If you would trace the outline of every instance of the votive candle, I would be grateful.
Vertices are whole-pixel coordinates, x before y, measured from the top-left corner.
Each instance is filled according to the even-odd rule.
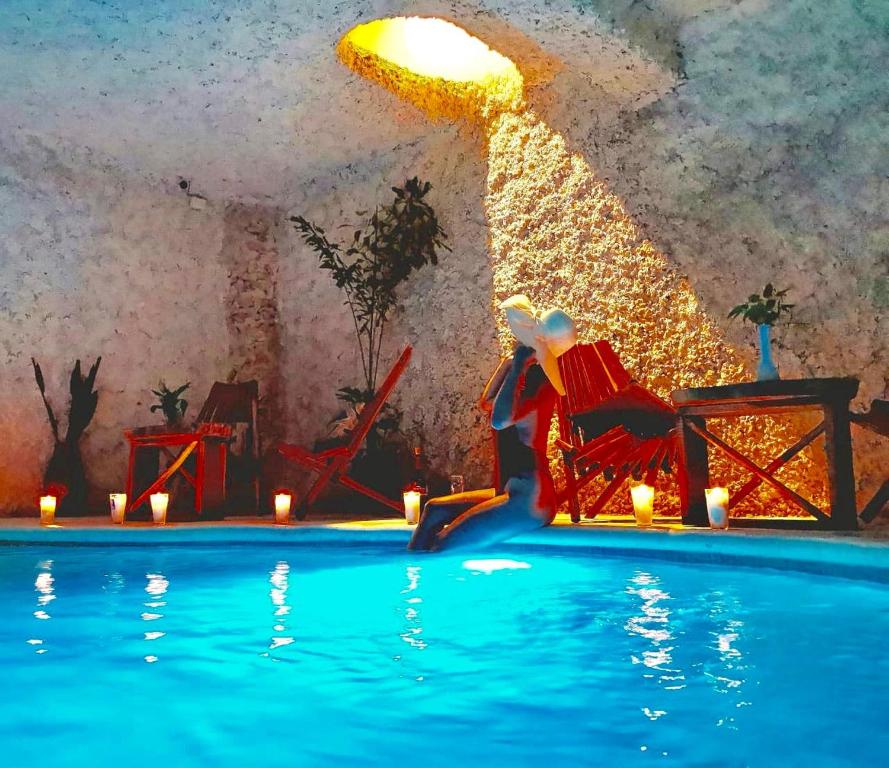
[[[169,494],[165,492],[160,492],[151,494],[150,501],[154,523],[160,525],[165,525],[169,500]]]
[[[728,489],[724,487],[715,487],[705,489],[705,495],[709,522],[712,529],[727,529],[729,525],[729,517],[728,513],[729,497]]]
[[[630,488],[636,522],[638,527],[648,527],[652,526],[653,514],[654,488],[646,484],[640,484]]]
[[[109,496],[111,519],[114,524],[122,524],[124,520],[125,511],[127,500],[127,493],[110,493]]]
[[[403,498],[406,522],[411,525],[417,524],[419,520],[420,512],[421,495],[418,491],[412,490],[404,491]]]
[[[45,495],[40,497],[39,503],[40,509],[40,519],[41,525],[53,525],[57,502],[56,496],[50,495]]]
[[[289,521],[292,502],[292,497],[290,493],[276,493],[274,498],[275,520],[276,524],[287,524]]]

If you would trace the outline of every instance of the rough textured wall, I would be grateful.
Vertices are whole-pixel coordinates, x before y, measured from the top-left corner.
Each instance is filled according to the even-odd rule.
[[[776,352],[785,375],[861,374],[863,402],[887,389],[886,309],[889,304],[889,155],[885,152],[889,91],[880,63],[889,59],[889,6],[882,0],[669,0],[656,4],[617,0],[365,0],[355,3],[321,3],[310,0],[162,0],[143,6],[9,0],[0,11],[0,151],[4,151],[2,226],[5,269],[3,322],[6,357],[3,425],[16,445],[25,470],[8,475],[12,486],[28,487],[43,417],[26,362],[30,349],[45,357],[80,350],[55,306],[45,326],[21,309],[35,294],[57,296],[67,291],[59,276],[95,271],[94,250],[113,296],[99,296],[99,302],[121,302],[117,263],[143,264],[146,280],[166,280],[194,258],[221,259],[222,211],[229,202],[304,214],[329,227],[387,195],[388,186],[416,173],[429,178],[455,253],[413,280],[391,334],[390,360],[402,340],[415,341],[418,355],[399,393],[408,418],[420,418],[443,470],[464,461],[483,477],[485,433],[471,404],[497,354],[484,201],[487,170],[480,136],[440,123],[345,69],[335,58],[335,44],[353,24],[386,15],[430,12],[456,21],[515,61],[525,76],[533,109],[621,200],[640,231],[689,282],[706,313],[748,361],[753,360],[751,329],[723,320],[733,302],[770,280],[794,287],[795,322],[780,331]],[[311,255],[283,226],[278,237],[280,323],[286,433],[309,443],[336,408],[332,392],[357,374],[349,321],[325,275],[315,271]],[[134,394],[159,373],[207,382],[231,368],[228,344],[188,347],[173,317],[151,315],[156,355],[144,371],[115,381],[108,356],[99,377],[105,402],[123,406],[114,388]],[[855,434],[862,487],[872,487],[889,458],[886,448]],[[179,175],[212,201],[207,212],[190,212],[173,193]],[[230,291],[227,269],[201,261],[217,285],[201,295],[218,301]],[[88,439],[117,435],[117,410],[101,411]],[[105,324],[92,307],[96,291],[79,292],[74,312]],[[208,364],[164,369],[160,361],[195,354]],[[95,472],[119,475],[113,462],[91,462]],[[25,435],[16,425],[23,408],[33,409]],[[142,232],[122,241],[126,225]],[[52,154],[66,158],[62,172]]]
[[[192,381],[192,408],[196,410],[214,378],[224,377],[229,358],[224,304],[227,280],[218,258],[223,229],[221,216],[211,210],[193,211],[185,198],[125,183],[115,171],[73,169],[51,151],[33,141],[18,153],[0,153],[0,336],[3,356],[0,380],[0,508],[5,514],[33,506],[53,440],[29,363],[32,355],[39,360],[47,380],[48,396],[61,420],[67,412],[67,378],[76,357],[88,363],[100,354],[103,360],[96,380],[100,395],[97,413],[82,443],[87,472],[96,492],[120,489],[124,486],[127,454],[122,432],[128,427],[159,422],[159,416],[149,413],[150,389],[163,377],[171,385]]]
[[[262,207],[231,204],[224,211],[224,238],[220,256],[228,275],[229,284],[225,302],[229,344],[230,379],[237,381],[255,380],[259,383],[260,398],[258,418],[262,452],[274,451],[274,443],[283,436],[284,418],[281,395],[281,328],[279,312],[279,281],[280,259],[277,236],[282,217],[280,211]]]

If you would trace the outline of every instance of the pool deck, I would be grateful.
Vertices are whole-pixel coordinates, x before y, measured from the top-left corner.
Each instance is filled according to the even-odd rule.
[[[728,535],[814,537],[820,539],[830,539],[884,541],[889,547],[889,521],[877,521],[857,532],[834,532],[818,528],[811,518],[794,517],[776,518],[732,518],[729,531],[712,531],[708,529],[682,525],[678,517],[656,517],[652,526],[645,532],[694,533],[706,532],[712,535]],[[196,530],[205,528],[248,527],[295,528],[331,526],[341,530],[394,530],[409,531],[414,528],[396,517],[374,518],[360,518],[341,514],[321,513],[314,514],[307,520],[293,521],[285,526],[275,525],[270,515],[232,515],[220,520],[169,522],[163,527]],[[613,531],[638,530],[632,517],[621,515],[600,515],[594,520],[572,523],[568,514],[558,514],[551,527],[561,530],[581,532],[586,530]],[[55,528],[72,529],[104,529],[127,530],[157,529],[151,521],[128,521],[122,526],[112,525],[107,516],[84,516],[57,518]],[[35,517],[0,517],[0,541],[5,530],[40,529],[39,519]]]
[[[559,515],[553,525],[511,540],[497,549],[544,547],[592,556],[610,556],[799,571],[807,573],[889,583],[889,539],[884,528],[880,536],[873,531],[839,532],[748,527],[752,521],[741,519],[733,529],[722,531],[682,526],[676,518],[655,519],[655,525],[645,529],[637,528],[630,518],[613,516],[573,525],[567,515]],[[157,526],[149,522],[134,522],[113,526],[106,517],[64,518],[57,525],[41,527],[35,518],[0,518],[0,544],[129,546],[156,545],[204,545],[208,546],[345,544],[356,545],[383,545],[402,550],[414,528],[395,518],[357,520],[335,515],[324,515],[286,525],[274,525],[269,517],[230,517],[224,520],[180,523]]]

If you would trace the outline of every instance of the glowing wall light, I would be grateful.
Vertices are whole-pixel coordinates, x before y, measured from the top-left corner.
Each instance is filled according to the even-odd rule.
[[[456,119],[463,117],[487,120],[501,112],[518,110],[524,105],[524,80],[514,63],[456,25],[439,18],[396,17],[380,19],[355,27],[342,38],[337,48],[340,58],[350,69],[382,85],[400,97],[416,105],[433,118],[445,117]]]

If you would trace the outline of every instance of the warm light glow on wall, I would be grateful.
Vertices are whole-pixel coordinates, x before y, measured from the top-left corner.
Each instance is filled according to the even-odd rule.
[[[433,118],[444,117],[455,119],[463,117],[487,120],[503,111],[520,109],[523,104],[524,81],[514,63],[456,25],[438,18],[396,17],[377,20],[355,27],[343,37],[338,46],[338,54],[345,64],[363,76],[375,81],[422,109]]]
[[[690,283],[639,229],[623,203],[580,153],[571,152],[563,137],[530,110],[515,114],[502,114],[491,126],[488,139],[488,174],[485,207],[490,230],[489,247],[493,275],[494,305],[516,293],[526,293],[537,307],[561,307],[575,318],[583,341],[605,339],[613,343],[628,371],[663,397],[676,388],[748,381],[753,377],[743,357],[727,343],[719,324],[703,310]],[[763,466],[812,426],[806,421],[763,417],[712,423],[725,439],[741,448]],[[780,471],[784,482],[811,495],[816,504],[823,500],[823,487],[812,467],[812,456],[802,454]],[[770,489],[762,488],[745,503],[745,508],[768,514],[798,512],[780,501]],[[712,472],[728,483],[746,476],[720,454],[711,456]],[[507,353],[514,343],[501,312],[496,315],[502,350]],[[664,509],[679,510],[674,487],[665,490]],[[633,511],[622,493],[611,510],[622,504],[624,513]],[[560,460],[553,455],[553,470],[560,473]]]
[[[570,152],[563,137],[523,104],[523,79],[514,64],[456,26],[439,19],[385,19],[356,27],[341,40],[338,53],[349,67],[423,109],[430,117],[481,118],[487,132],[488,172],[485,206],[490,230],[489,247],[493,277],[493,307],[514,293],[526,293],[537,307],[561,307],[575,318],[583,342],[607,338],[619,353],[626,367],[643,383],[664,397],[677,388],[751,380],[748,362],[727,343],[719,324],[704,312],[690,283],[649,240],[645,239],[623,204],[580,153]],[[796,433],[811,426],[797,419],[748,418],[727,423],[719,433],[763,465],[794,441]],[[824,489],[813,469],[813,456],[801,455],[780,471],[783,481],[823,504]],[[763,514],[787,510],[770,489],[762,488],[746,502]],[[713,456],[713,472],[730,483],[741,475],[720,456]],[[494,311],[504,353],[514,344],[501,312]],[[667,489],[663,508],[678,510],[674,489]],[[553,455],[553,469],[560,472],[559,458]]]

